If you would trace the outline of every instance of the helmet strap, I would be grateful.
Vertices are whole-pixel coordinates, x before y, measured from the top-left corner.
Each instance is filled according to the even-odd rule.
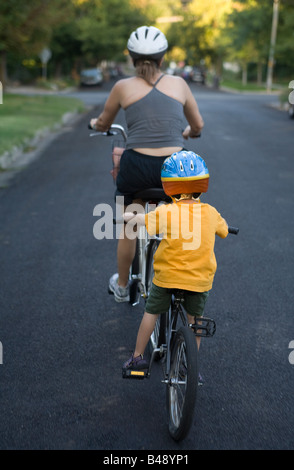
[[[174,201],[178,202],[182,200],[187,200],[191,199],[195,201],[198,201],[201,194],[202,193],[181,193],[183,194],[175,195],[171,196]]]

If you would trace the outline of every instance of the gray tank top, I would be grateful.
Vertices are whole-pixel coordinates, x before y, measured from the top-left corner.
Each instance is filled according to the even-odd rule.
[[[157,89],[156,85],[163,76],[161,75],[150,92],[141,99],[132,104],[125,109],[125,114],[128,130],[128,136],[126,146],[127,149],[140,148],[157,148],[175,146],[180,147],[184,147],[184,141],[182,133],[185,126],[184,119],[183,105],[178,101],[168,96]]]

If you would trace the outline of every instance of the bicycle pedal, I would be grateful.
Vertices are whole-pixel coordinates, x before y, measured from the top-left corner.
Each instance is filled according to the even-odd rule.
[[[198,317],[200,318],[195,318],[195,323],[190,325],[189,325],[194,331],[195,336],[202,337],[211,337],[215,334],[216,328],[216,326],[215,321],[209,318],[205,317]]]
[[[143,370],[132,370],[128,369],[122,371],[122,376],[123,378],[132,379],[142,380],[143,379],[147,376],[147,372]]]

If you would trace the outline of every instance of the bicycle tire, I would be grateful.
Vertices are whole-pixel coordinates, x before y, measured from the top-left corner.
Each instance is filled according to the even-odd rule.
[[[166,392],[168,415],[168,425],[169,433],[175,441],[183,440],[187,435],[192,424],[197,396],[198,382],[198,371],[197,348],[195,337],[191,329],[187,327],[181,327],[176,333],[172,345],[171,367]]]

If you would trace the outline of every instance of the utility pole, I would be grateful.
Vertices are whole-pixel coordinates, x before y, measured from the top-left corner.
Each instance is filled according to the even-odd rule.
[[[272,25],[271,36],[270,47],[268,63],[267,74],[267,92],[271,92],[272,86],[273,75],[274,61],[274,56],[276,41],[277,30],[278,22],[279,4],[279,0],[274,0],[273,5],[273,10]]]

